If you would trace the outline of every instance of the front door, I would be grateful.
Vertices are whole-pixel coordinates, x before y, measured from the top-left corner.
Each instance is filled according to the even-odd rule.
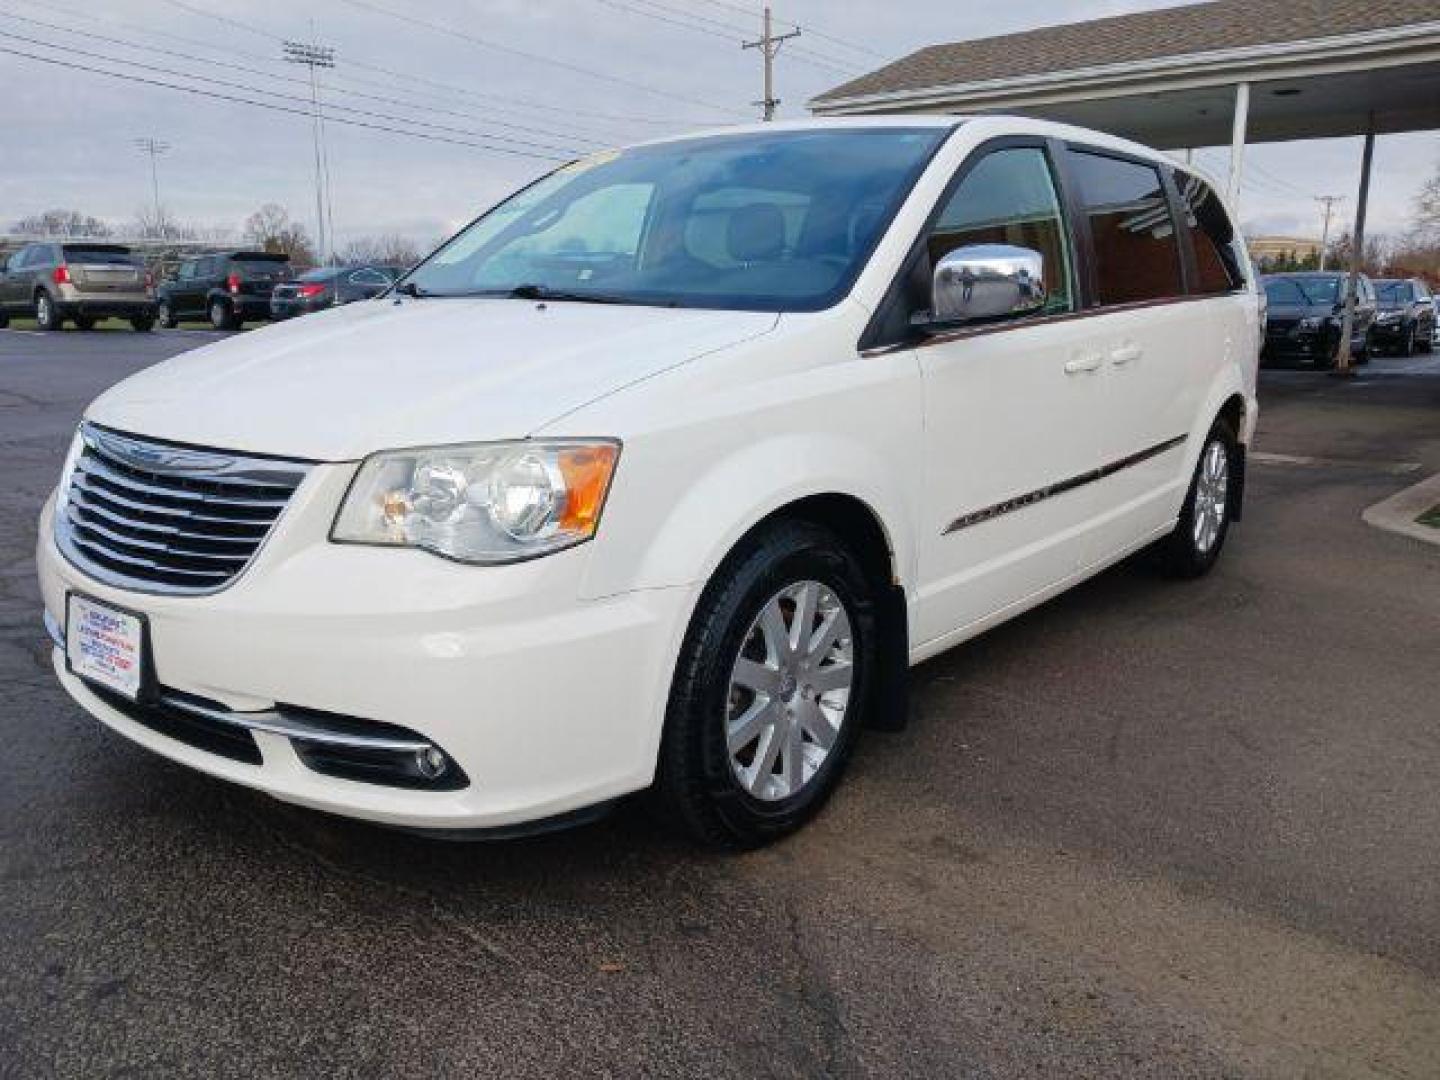
[[[982,150],[962,167],[962,176],[927,237],[931,265],[947,252],[970,245],[1005,244],[1037,251],[1043,256],[1049,296],[1046,307],[1032,315],[960,329],[922,342],[917,349],[924,382],[924,493],[920,517],[920,583],[913,637],[918,648],[962,635],[970,627],[1068,578],[1081,568],[1087,530],[1098,509],[1093,487],[1083,480],[1100,462],[1103,433],[1098,429],[1104,393],[1100,359],[1084,319],[1070,318],[1076,303],[1074,260],[1049,151],[1041,143]]]

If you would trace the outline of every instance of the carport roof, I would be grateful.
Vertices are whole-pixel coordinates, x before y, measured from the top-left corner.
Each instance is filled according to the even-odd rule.
[[[1204,3],[1043,28],[1016,34],[930,46],[816,97],[810,103],[818,112],[855,99],[891,96],[907,92],[1012,79],[1028,75],[1052,75],[1104,66],[1237,51],[1286,43],[1321,42],[1381,30],[1440,23],[1440,9],[1435,0],[1214,0]]]

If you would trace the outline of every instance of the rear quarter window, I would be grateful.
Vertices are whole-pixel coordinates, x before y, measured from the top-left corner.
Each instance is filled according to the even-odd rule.
[[[1201,294],[1221,294],[1244,288],[1245,276],[1239,245],[1243,242],[1221,202],[1209,185],[1198,177],[1176,171],[1175,176],[1184,209],[1184,224],[1189,234],[1194,255],[1196,272],[1191,291]]]

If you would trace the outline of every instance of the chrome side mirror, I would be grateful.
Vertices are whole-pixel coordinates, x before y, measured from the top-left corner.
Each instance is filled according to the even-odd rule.
[[[934,267],[930,323],[940,325],[1031,314],[1042,309],[1047,301],[1043,256],[1035,250],[1007,245],[973,245],[958,248],[944,255]]]

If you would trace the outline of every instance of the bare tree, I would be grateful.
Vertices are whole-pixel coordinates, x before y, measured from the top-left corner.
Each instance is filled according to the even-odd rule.
[[[1424,183],[1414,199],[1410,232],[1414,239],[1434,244],[1440,244],[1440,163],[1428,180]]]
[[[12,231],[20,234],[45,237],[107,237],[113,234],[111,227],[103,220],[72,209],[53,209],[17,220],[12,227]]]
[[[408,268],[418,262],[428,249],[399,234],[385,234],[376,236],[361,237],[349,242],[337,253],[336,260],[342,265],[352,266],[365,265],[392,266]]]
[[[127,228],[129,234],[139,238],[150,239],[192,240],[199,239],[199,230],[193,225],[181,222],[173,216],[167,208],[162,206],[157,209],[153,207],[143,207],[137,211],[134,218]]]
[[[314,250],[304,226],[292,219],[285,208],[276,203],[266,203],[246,219],[242,231],[244,238],[249,242],[266,251],[288,254],[295,263],[304,266],[311,266],[315,264]]]

